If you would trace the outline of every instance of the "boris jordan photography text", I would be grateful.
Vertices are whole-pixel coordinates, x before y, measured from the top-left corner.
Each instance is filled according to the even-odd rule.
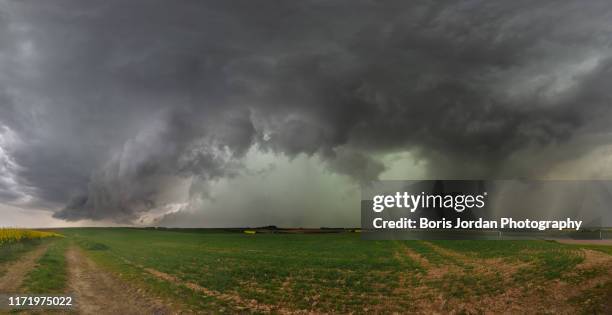
[[[569,229],[579,230],[582,224],[582,220],[573,220],[569,218],[562,220],[516,220],[504,217],[497,220],[484,220],[480,218],[476,220],[470,220],[458,218],[451,220],[444,218],[440,220],[432,220],[422,217],[417,220],[403,217],[398,220],[388,220],[378,217],[373,220],[373,226],[377,229],[383,228],[390,229],[496,229],[536,229],[542,231],[549,229],[556,229],[560,230]],[[475,195],[467,194],[452,195],[428,194],[422,192],[418,194],[411,194],[407,192],[397,192],[391,195],[374,195],[372,210],[377,213],[381,212],[386,208],[404,208],[412,213],[419,209],[441,208],[452,209],[459,213],[472,208],[485,208],[487,192]]]
[[[582,220],[572,220],[568,218],[562,221],[539,221],[526,219],[524,220],[515,220],[511,218],[502,218],[499,220],[484,220],[480,218],[476,220],[463,220],[457,217],[454,221],[443,218],[440,220],[430,220],[426,218],[419,218],[418,220],[403,218],[396,220],[385,220],[381,218],[375,218],[373,221],[374,228],[381,229],[473,229],[536,229],[540,231],[544,231],[548,229],[559,229],[557,230],[572,229],[579,230],[582,224]]]

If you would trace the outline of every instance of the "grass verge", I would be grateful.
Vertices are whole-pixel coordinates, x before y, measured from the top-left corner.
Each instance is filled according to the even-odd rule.
[[[24,291],[30,293],[61,293],[65,291],[67,280],[67,271],[65,253],[68,244],[67,240],[62,239],[54,242],[50,245],[47,251],[37,262],[37,267],[28,273],[25,278],[22,286]]]

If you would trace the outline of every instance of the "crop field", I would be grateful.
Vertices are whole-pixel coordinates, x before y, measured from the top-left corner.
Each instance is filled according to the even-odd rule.
[[[31,230],[21,229],[4,228],[0,228],[0,245],[27,240],[37,240],[52,237],[57,237],[61,235],[51,232],[47,232]]]
[[[529,313],[609,313],[612,294],[612,246],[572,245],[543,241],[362,241],[356,233],[321,234],[262,234],[226,233],[201,230],[171,231],[164,230],[83,228],[58,231],[65,236],[24,250],[26,256],[35,251],[40,251],[31,270],[24,271],[17,290],[25,292],[69,292],[75,295],[80,310],[86,313],[129,312],[129,306],[143,313],[237,313],[407,313],[471,313],[494,312]],[[8,291],[0,286],[0,292]]]
[[[9,264],[16,261],[26,254],[39,247],[44,243],[54,238],[60,237],[62,235],[55,233],[21,229],[16,229],[0,228],[0,277],[9,271]],[[2,281],[10,282],[13,279],[0,279]],[[2,287],[1,282],[0,283],[0,290]]]

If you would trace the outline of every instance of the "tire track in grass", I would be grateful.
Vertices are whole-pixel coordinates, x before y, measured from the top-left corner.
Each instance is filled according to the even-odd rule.
[[[425,283],[437,292],[433,298],[436,308],[430,311],[443,313],[454,312],[481,313],[486,312],[501,313],[509,311],[507,302],[513,300],[516,294],[522,292],[511,285],[514,273],[528,264],[514,263],[498,258],[482,259],[451,250],[430,242],[422,243],[429,248],[447,263],[441,263],[449,268],[446,272],[437,277],[429,277]],[[511,312],[524,312],[528,309],[515,309]],[[500,308],[493,312],[495,303]]]
[[[68,264],[69,276],[69,290],[75,297],[75,303],[78,310],[79,314],[110,314],[114,315],[121,314],[178,314],[178,311],[171,311],[160,301],[144,295],[141,291],[118,279],[110,273],[100,268],[90,259],[83,254],[81,250],[71,246],[68,250],[66,256]]]
[[[405,272],[401,272],[399,276],[399,286],[393,294],[402,299],[408,298],[412,301],[410,313],[423,314],[442,314],[447,313],[455,307],[449,303],[449,299],[445,297],[444,293],[437,288],[430,285],[432,282],[441,281],[445,276],[453,274],[463,273],[465,270],[455,263],[446,263],[438,261],[443,257],[432,249],[429,257],[435,257],[439,258],[432,261],[422,252],[414,248],[415,244],[410,244],[403,242],[399,244],[397,254],[398,258],[403,264],[405,260],[418,264],[417,273],[413,275],[412,270]],[[395,312],[401,313],[402,309]]]
[[[399,246],[399,254],[398,252],[399,260],[404,261],[404,256],[407,256],[409,260],[417,263],[420,268],[418,269],[425,269],[421,271],[427,271],[433,268],[428,259],[402,243]]]
[[[607,269],[612,271],[612,260],[612,256],[604,253],[588,249],[581,249],[583,255],[585,260],[576,266],[579,269],[588,269],[596,267],[605,266],[609,266],[611,269]]]
[[[178,285],[182,285],[192,290],[229,302],[242,306],[249,309],[261,312],[270,313],[274,308],[274,306],[261,304],[254,300],[247,301],[242,299],[240,296],[231,294],[223,293],[209,289],[191,282],[185,282],[174,276],[151,268],[144,268],[142,269],[159,279]]]
[[[311,312],[304,310],[295,310],[289,309],[276,305],[272,305],[259,302],[253,299],[249,300],[243,298],[237,294],[224,293],[204,287],[192,282],[184,281],[172,275],[150,268],[140,267],[144,270],[159,279],[178,285],[182,285],[194,291],[228,302],[235,304],[239,310],[246,310],[267,313],[294,314],[306,314]]]
[[[466,270],[471,272],[482,273],[499,273],[505,276],[511,276],[520,269],[531,266],[531,263],[520,263],[512,262],[499,258],[489,258],[485,259],[473,257],[435,244],[431,242],[425,242],[425,244],[441,255],[450,259]]]
[[[409,300],[409,305],[403,307],[410,307],[410,313],[414,313],[421,310],[428,305],[420,302],[424,300],[430,300],[432,293],[428,288],[419,285],[422,278],[433,268],[429,261],[423,256],[407,246],[402,242],[397,242],[397,249],[394,253],[394,257],[402,266],[402,270],[398,272],[398,285],[393,291],[392,296],[388,297],[384,307],[389,307],[386,305],[398,305],[398,300],[402,301]],[[390,309],[378,309],[374,308],[374,313],[384,313]],[[393,313],[399,313],[401,309],[393,310]]]
[[[482,259],[454,251],[430,242],[422,242],[424,246],[429,247],[428,251],[417,250],[408,244],[402,244],[405,248],[400,251],[408,258],[418,262],[422,266],[427,269],[427,273],[419,275],[413,288],[403,289],[404,294],[410,293],[414,300],[415,313],[429,314],[434,313],[440,314],[447,313],[519,313],[546,312],[551,309],[563,313],[567,313],[567,303],[554,298],[556,306],[547,305],[534,310],[533,305],[541,303],[542,297],[534,294],[532,289],[514,285],[512,281],[513,274],[521,268],[531,265],[527,263],[513,263],[500,258],[494,258]],[[470,292],[465,295],[454,295],[462,291]],[[433,257],[435,261],[430,261],[427,257]],[[431,255],[423,254],[431,250]]]
[[[417,262],[425,268],[426,275],[423,279],[438,279],[450,273],[457,273],[463,271],[464,264],[455,260],[457,259],[444,259],[449,257],[442,254],[424,243],[423,247],[431,249],[425,252],[422,247],[415,247],[415,244],[410,244],[402,243],[403,250],[406,255]]]
[[[46,252],[49,245],[47,244],[42,244],[29,252],[24,254],[20,259],[9,264],[6,269],[6,273],[0,278],[0,293],[6,293],[10,294],[14,293],[18,293],[17,291],[21,286],[25,276],[36,266],[36,263],[42,255]]]
[[[466,266],[466,272],[473,274],[491,275],[496,274],[501,275],[502,286],[501,291],[495,294],[482,296],[477,299],[458,301],[451,301],[450,309],[459,310],[469,313],[479,313],[484,311],[494,313],[543,313],[574,314],[580,311],[580,306],[568,302],[572,299],[581,297],[584,293],[598,286],[612,281],[611,277],[612,257],[602,253],[586,250],[580,251],[585,260],[576,266],[568,275],[580,277],[581,271],[597,268],[609,271],[589,279],[582,279],[576,283],[568,283],[562,278],[558,279],[540,280],[534,282],[516,283],[511,280],[515,273],[525,267],[535,267],[534,263],[513,263],[500,258],[480,259],[451,250],[432,243],[425,243],[442,255],[457,260]]]
[[[204,287],[198,284],[191,282],[182,280],[175,276],[155,269],[146,267],[135,263],[123,257],[117,256],[120,259],[125,263],[133,266],[145,271],[160,280],[171,283],[175,285],[183,286],[193,291],[227,302],[231,303],[234,307],[240,311],[252,311],[264,313],[295,314],[311,314],[311,311],[290,309],[279,305],[273,305],[259,302],[253,299],[243,299],[240,295],[231,293],[224,293]]]

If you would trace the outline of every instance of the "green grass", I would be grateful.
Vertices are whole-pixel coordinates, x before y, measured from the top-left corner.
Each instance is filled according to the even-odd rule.
[[[567,248],[574,248],[572,249],[579,248],[584,248],[588,249],[602,252],[607,254],[612,255],[612,246],[606,245],[584,245],[570,244],[566,244]]]
[[[479,258],[496,258],[513,259],[525,261],[531,261],[533,252],[542,252],[558,250],[567,246],[555,242],[543,241],[507,241],[485,240],[455,240],[453,241],[431,241],[436,245],[450,249],[461,253]]]
[[[359,310],[365,304],[382,304],[381,298],[390,293],[398,283],[399,272],[404,271],[404,265],[398,263],[394,255],[396,248],[387,242],[365,242],[351,234],[334,234],[322,236],[302,235],[282,235],[262,234],[252,235],[221,233],[195,233],[126,229],[70,229],[63,232],[88,248],[93,244],[103,245],[108,249],[90,251],[93,257],[107,265],[120,264],[120,257],[128,260],[134,264],[146,266],[175,276],[184,281],[191,282],[221,293],[239,294],[245,300],[254,299],[261,303],[290,305],[299,308],[311,309],[314,302],[319,310],[336,311]],[[355,305],[337,303],[339,299],[353,301]],[[303,297],[319,295],[318,301],[310,301]]]
[[[157,279],[142,268],[152,268],[171,275],[185,282],[193,283],[214,291],[239,297],[245,301],[254,300],[261,304],[276,305],[295,310],[313,310],[319,312],[362,313],[364,309],[381,309],[399,312],[409,310],[415,297],[411,293],[411,287],[426,286],[449,299],[475,298],[497,294],[510,285],[520,286],[524,283],[557,279],[576,283],[602,275],[596,270],[573,274],[571,270],[584,259],[577,247],[543,241],[435,241],[430,243],[474,260],[476,264],[442,254],[427,243],[415,241],[362,241],[358,235],[349,233],[318,235],[288,234],[261,234],[251,235],[205,231],[163,231],[119,228],[115,229],[65,229],[62,233],[85,249],[90,257],[103,266],[114,271],[124,279],[144,287],[147,292],[179,302],[190,310],[220,313],[233,313],[241,311],[239,303],[203,295],[185,287]],[[480,259],[501,258],[503,262],[526,265],[510,278],[495,272],[480,275],[472,270]],[[419,262],[401,254],[404,246],[426,258],[431,265],[442,267],[451,264],[463,272],[447,274],[439,279],[423,281],[427,276]]]
[[[500,274],[496,274],[488,275],[472,273],[468,273],[464,274],[445,274],[442,278],[434,280],[430,284],[444,292],[447,296],[455,298],[476,297],[499,294],[503,289],[503,280]]]
[[[67,279],[67,272],[65,254],[68,240],[61,239],[51,243],[45,254],[37,261],[37,267],[27,274],[22,285],[24,292],[33,293],[61,293],[65,291]]]

